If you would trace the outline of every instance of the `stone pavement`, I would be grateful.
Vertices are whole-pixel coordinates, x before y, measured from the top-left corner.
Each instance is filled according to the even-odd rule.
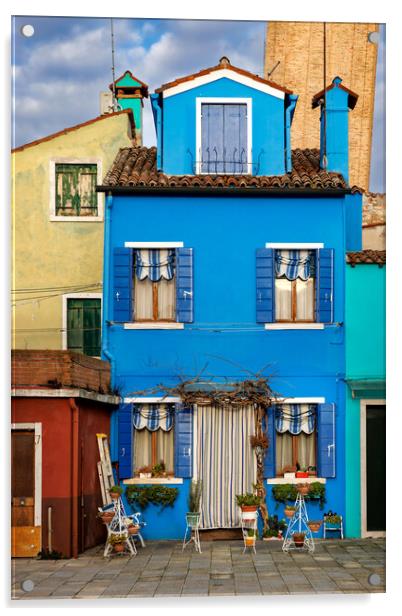
[[[30,559],[13,559],[12,564],[12,598],[24,600],[35,599],[63,599],[126,598],[162,596],[248,595],[340,593],[385,593],[385,539],[337,540],[317,540],[314,554],[301,551],[281,552],[282,541],[258,541],[255,556],[249,549],[243,555],[243,544],[239,541],[202,542],[202,554],[197,554],[191,544],[182,552],[181,542],[172,541],[150,541],[144,549],[139,546],[137,556],[114,555],[107,559],[102,557],[103,546],[89,550],[75,559],[53,561]],[[33,590],[26,592],[21,586],[25,580],[33,581]]]

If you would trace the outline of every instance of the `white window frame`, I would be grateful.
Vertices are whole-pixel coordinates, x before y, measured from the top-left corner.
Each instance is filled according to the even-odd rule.
[[[367,531],[367,477],[366,454],[367,449],[366,442],[367,430],[366,432],[367,406],[374,405],[384,405],[384,413],[386,410],[386,399],[361,399],[360,402],[360,487],[361,509],[361,534],[362,538],[369,537],[386,537],[386,531]]]
[[[12,431],[26,430],[34,432],[34,445],[35,449],[34,454],[34,470],[35,478],[34,501],[34,526],[42,526],[42,422],[36,422],[34,423],[12,423],[11,426]]]
[[[174,484],[176,485],[183,484],[183,478],[170,477],[154,478],[141,478],[133,477],[122,481],[126,485],[134,485],[139,484],[143,485],[162,484]],[[169,396],[171,397],[124,397],[124,404],[133,403],[151,404],[160,403],[180,403],[182,398]],[[172,431],[174,431],[174,427],[173,425]]]
[[[201,146],[202,140],[201,117],[201,112],[202,104],[247,104],[247,169],[246,173],[240,172],[219,172],[218,175],[252,175],[252,98],[230,97],[196,97],[196,175],[211,175],[211,172],[202,172],[201,169]]]
[[[267,330],[320,330],[324,329],[324,323],[317,322],[311,323],[281,323],[276,322],[272,323],[265,323],[263,327]],[[275,250],[316,250],[324,248],[324,243],[311,243],[313,242],[305,243],[298,242],[288,243],[283,243],[269,242],[265,244],[265,248],[271,248]]]
[[[92,157],[84,158],[58,157],[50,159],[49,164],[49,220],[53,222],[99,222],[103,221],[104,213],[104,197],[103,193],[97,193],[97,200],[98,216],[60,216],[56,215],[56,164],[74,164],[78,165],[97,164],[97,184],[101,184],[102,180],[102,159]]]
[[[309,483],[318,482],[324,484],[326,483],[326,478],[319,478],[315,477],[307,478],[297,478],[273,477],[266,480],[267,484],[271,485],[284,484],[291,483],[289,484]],[[325,397],[295,397],[291,398],[276,398],[274,402],[280,404],[325,404]],[[318,454],[318,451],[316,451],[316,459]]]
[[[102,293],[70,293],[62,295],[62,350],[68,350],[67,341],[67,314],[68,312],[67,307],[68,303],[68,299],[101,299],[101,324],[103,321],[103,308]],[[101,341],[102,339],[102,331],[101,333]]]

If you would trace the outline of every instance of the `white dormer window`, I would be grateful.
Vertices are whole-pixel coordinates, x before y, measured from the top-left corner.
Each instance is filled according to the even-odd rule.
[[[196,173],[207,174],[247,174],[252,172],[251,165],[251,99],[223,98],[197,98],[197,147],[198,157],[196,169]]]

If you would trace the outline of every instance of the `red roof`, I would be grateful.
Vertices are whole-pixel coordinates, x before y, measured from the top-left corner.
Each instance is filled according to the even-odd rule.
[[[144,97],[148,97],[148,85],[143,82],[138,78],[134,76],[130,70],[126,70],[121,76],[116,79],[114,83],[116,84],[128,74],[132,79],[140,84],[142,93]],[[121,89],[123,88],[128,89],[136,89],[136,86],[116,86]],[[113,91],[113,81],[110,85],[109,83],[109,89]]]
[[[354,109],[358,99],[358,95],[346,87],[341,84],[341,80],[339,77],[335,77],[331,84],[313,96],[312,103],[312,108],[316,108],[320,103],[323,98],[325,93],[331,90],[336,87],[348,93],[348,105],[350,109]]]

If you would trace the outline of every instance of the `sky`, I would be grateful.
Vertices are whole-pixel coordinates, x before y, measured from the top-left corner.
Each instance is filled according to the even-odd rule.
[[[13,28],[14,120],[12,140],[14,147],[90,119],[99,115],[99,92],[107,90],[112,80],[110,20],[104,18],[40,17],[22,17],[14,18]],[[228,55],[232,64],[261,75],[263,71],[266,22],[260,21],[165,20],[151,19],[114,19],[115,47],[115,73],[117,78],[128,68],[140,79],[149,85],[150,93],[162,84],[176,78],[217,64],[221,56]],[[379,47],[373,140],[373,155],[370,188],[373,192],[385,192],[385,28],[382,28]],[[144,114],[143,141],[146,146],[155,145],[155,132],[149,101],[145,101]],[[36,30],[31,38],[23,36],[20,28],[28,23]]]

